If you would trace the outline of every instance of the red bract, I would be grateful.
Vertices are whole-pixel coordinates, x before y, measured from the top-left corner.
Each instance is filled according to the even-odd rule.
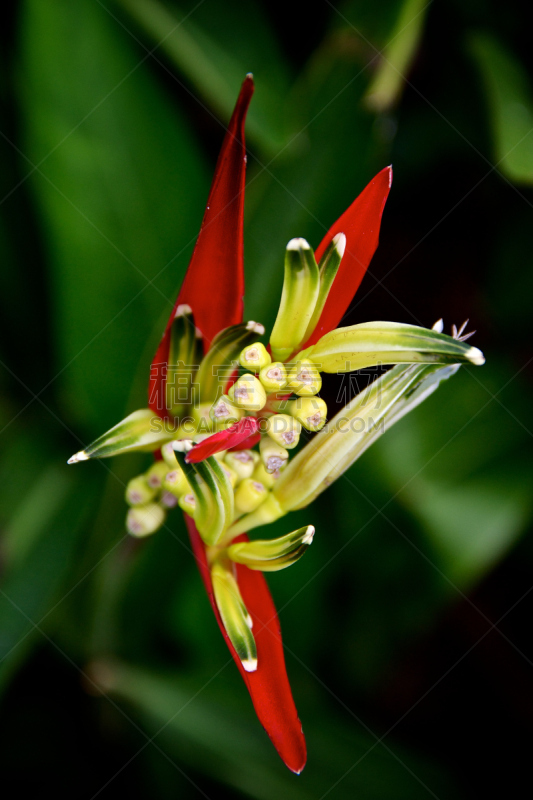
[[[242,85],[238,100],[227,130],[217,164],[200,231],[187,273],[152,364],[149,391],[150,408],[159,414],[165,406],[164,395],[165,370],[169,353],[171,324],[179,304],[188,304],[193,309],[196,326],[201,330],[206,351],[216,334],[224,328],[242,321],[243,313],[244,278],[243,249],[243,218],[246,158],[244,131],[245,118],[254,89],[253,78],[249,74]]]
[[[337,275],[315,330],[305,345],[307,347],[315,343],[327,332],[337,327],[354,296],[363,278],[377,247],[382,214],[392,184],[392,167],[386,167],[378,173],[349,207],[330,228],[315,252],[316,261],[320,261],[328,245],[336,234],[344,233],[347,239],[345,252]]]
[[[207,563],[205,546],[192,519],[186,516],[187,526],[196,561],[217,621],[228,647],[249,691],[257,715],[286,766],[294,772],[299,774],[306,764],[306,747],[301,724],[297,714],[286,672],[280,628],[274,604],[264,576],[261,572],[253,571],[242,565],[236,565],[237,579],[244,602],[253,620],[254,637],[257,645],[258,669],[254,672],[246,672],[226,632],[214,598],[210,573]],[[239,536],[234,541],[247,541],[247,536]]]
[[[169,350],[170,330],[177,305],[186,304],[191,307],[196,324],[203,334],[205,350],[219,331],[242,321],[244,281],[243,276],[243,215],[245,164],[244,122],[253,90],[252,76],[246,76],[223,143],[198,240],[184,282],[153,362],[149,390],[150,408],[165,417],[165,373]],[[253,632],[257,648],[257,670],[246,672],[227,634],[215,601],[205,546],[192,519],[186,516],[193,552],[217,620],[225,640],[246,684],[258,716],[284,762],[293,772],[300,773],[306,762],[305,741],[286,674],[279,624],[274,605],[263,574],[235,563],[235,574],[243,600],[253,620]],[[326,331],[336,326],[357,288],[377,246],[381,216],[390,185],[392,171],[388,168],[379,173],[330,230],[317,250],[318,259],[335,233],[344,232],[347,238],[346,254],[316,330],[307,344],[312,343]],[[215,434],[194,447],[188,457],[189,462],[198,461],[226,448],[252,447],[258,440],[256,420],[247,417],[229,429]]]
[[[258,433],[259,421],[253,417],[245,417],[225,430],[217,432],[198,444],[196,444],[186,457],[187,463],[197,463],[219,452],[229,449],[244,449],[252,446],[258,441],[251,439]]]

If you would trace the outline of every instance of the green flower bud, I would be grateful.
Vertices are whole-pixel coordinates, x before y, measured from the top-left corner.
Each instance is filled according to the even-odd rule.
[[[226,464],[235,471],[239,481],[246,479],[251,477],[254,470],[255,464],[254,458],[250,450],[228,451],[224,460]]]
[[[283,516],[286,512],[280,505],[278,501],[272,492],[267,492],[267,497],[258,507],[255,511],[250,512],[231,525],[227,532],[227,538],[233,538],[238,535],[246,532],[256,527],[270,524]]]
[[[257,411],[263,408],[266,403],[266,393],[260,381],[251,374],[245,374],[239,378],[236,382],[230,389],[228,393],[229,398],[233,403],[241,408],[251,411]]]
[[[308,359],[301,359],[291,371],[288,376],[287,387],[300,396],[311,396],[315,395],[320,391],[322,384],[322,379],[315,363]]]
[[[263,484],[267,489],[271,489],[280,475],[280,470],[278,469],[271,473],[267,472],[262,461],[259,461],[255,467],[252,476],[251,476],[253,480]]]
[[[182,304],[177,307],[175,316],[171,327],[167,370],[165,384],[165,397],[166,407],[171,415],[176,418],[182,415],[186,406],[193,402],[192,393],[192,386],[193,376],[199,364],[197,360],[197,341],[196,330],[191,309],[188,305]]]
[[[155,503],[148,503],[148,504],[131,508],[128,512],[126,520],[126,526],[129,533],[136,537],[143,537],[152,534],[162,526],[166,517],[166,512],[161,506]]]
[[[188,494],[181,495],[178,500],[178,504],[181,509],[191,517],[194,517],[196,508],[196,499],[193,493],[186,493]]]
[[[302,427],[300,423],[295,417],[288,414],[275,414],[268,419],[267,433],[273,441],[287,449],[292,449],[296,447],[298,443]]]
[[[209,433],[214,430],[214,425],[210,415],[211,405],[207,403],[202,403],[199,405],[194,407],[191,414],[197,433],[202,434]]]
[[[219,563],[215,563],[211,570],[211,577],[215,599],[225,629],[232,644],[240,659],[245,672],[254,672],[257,668],[257,653],[255,641],[251,629],[253,623],[244,603],[236,580],[231,570]]]
[[[254,511],[260,504],[266,500],[267,495],[267,491],[265,487],[262,483],[255,481],[251,478],[246,478],[240,483],[235,492],[235,509],[240,514],[245,514]]]
[[[458,339],[443,334],[440,330],[428,329],[412,325],[389,322],[370,322],[337,329],[326,334],[307,351],[309,357],[321,371],[329,373],[352,371],[371,366],[406,363],[451,364],[468,362],[477,365],[483,364],[485,360],[480,350]]]
[[[179,443],[181,449],[176,453],[196,501],[194,517],[196,526],[204,542],[208,545],[214,545],[218,543],[234,516],[234,496],[227,470],[223,469],[224,464],[211,457],[197,463],[190,464],[185,461],[185,453],[189,452],[192,447],[192,442],[184,440]]]
[[[299,397],[295,400],[289,403],[288,408],[289,413],[295,417],[302,425],[307,430],[313,432],[319,431],[325,424],[327,417],[327,406],[323,398],[316,397]]]
[[[234,371],[238,366],[239,354],[245,346],[250,345],[260,336],[264,334],[264,327],[258,323],[252,321],[231,326],[219,332],[213,340],[208,352],[204,357],[197,374],[196,381],[200,387],[202,403],[213,402],[224,390]]]
[[[286,568],[299,560],[308,547],[312,543],[315,530],[313,526],[306,526],[276,539],[235,543],[229,546],[227,551],[229,558],[237,563],[245,565],[252,570],[269,571],[276,571]]]
[[[256,343],[244,348],[241,352],[239,359],[240,364],[243,368],[257,372],[266,366],[270,364],[272,360],[270,355],[262,343]]]
[[[161,488],[164,479],[168,471],[168,465],[163,461],[156,461],[145,474],[146,481],[149,486],[156,490]]]
[[[306,331],[314,311],[319,292],[319,270],[311,248],[304,238],[291,239],[287,246],[285,260],[284,282],[279,310],[271,335],[270,343],[274,361],[285,361],[303,343]]]
[[[285,387],[287,380],[287,375],[285,367],[282,362],[274,362],[262,368],[259,374],[259,378],[267,392],[274,392],[282,389]]]
[[[190,486],[182,469],[178,465],[175,470],[168,471],[163,482],[163,488],[166,492],[170,492],[177,497],[179,497],[183,494],[190,492]]]
[[[178,503],[178,497],[172,493],[168,491],[163,491],[160,498],[160,503],[164,508],[169,509],[176,507]]]
[[[239,481],[238,473],[223,460],[218,460],[218,462],[222,471],[227,478],[233,490]]]
[[[209,412],[209,415],[212,421],[219,426],[223,424],[227,426],[231,425],[239,421],[244,415],[245,411],[232,403],[227,395],[222,395],[212,406]]]
[[[176,457],[172,442],[168,442],[161,447],[161,453],[168,470],[173,470],[179,467],[178,461]]]
[[[338,271],[346,246],[346,236],[342,233],[338,233],[332,239],[319,263],[320,279],[319,293],[314,311],[303,341],[307,341],[310,337],[318,324],[330,290]]]
[[[129,505],[134,506],[145,504],[151,501],[156,496],[156,489],[148,485],[144,475],[140,475],[130,480],[127,485],[125,496],[126,501]]]
[[[67,463],[72,464],[92,458],[102,458],[114,456],[126,452],[140,451],[149,452],[156,450],[176,435],[176,429],[174,424],[163,420],[156,414],[149,409],[141,409],[132,413],[89,445],[88,447],[72,456]]]
[[[270,437],[262,437],[260,444],[260,454],[262,462],[267,472],[272,473],[284,467],[288,459],[289,455],[287,449],[275,442]]]

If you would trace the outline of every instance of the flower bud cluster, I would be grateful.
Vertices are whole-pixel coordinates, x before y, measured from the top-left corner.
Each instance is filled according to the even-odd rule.
[[[234,499],[234,522],[242,516],[257,511],[265,516],[265,522],[277,514],[270,492],[281,472],[287,465],[291,451],[297,448],[303,432],[315,433],[325,426],[327,415],[327,404],[317,395],[321,388],[321,377],[317,365],[309,359],[303,358],[290,362],[274,361],[262,342],[252,341],[241,350],[238,360],[242,372],[233,378],[233,383],[211,405],[199,404],[191,410],[191,418],[198,434],[221,431],[234,425],[248,415],[256,418],[261,436],[258,451],[246,450],[229,452],[219,460],[223,465],[233,489]],[[187,504],[180,495],[178,503],[182,509],[194,516],[194,505]],[[163,447],[163,454],[172,449],[172,442]],[[258,511],[264,502],[265,510]],[[191,497],[189,488],[186,496]]]
[[[125,498],[130,507],[126,520],[126,526],[129,533],[138,538],[152,534],[164,524],[168,511],[177,506],[193,518],[196,510],[196,498],[184,471],[178,462],[172,442],[168,442],[161,450],[163,460],[158,461],[145,472],[131,479],[126,488]],[[247,449],[234,451],[217,453],[215,457],[232,487],[234,496],[235,518],[256,510],[267,497],[280,473],[279,469],[272,469],[267,472],[258,452]]]

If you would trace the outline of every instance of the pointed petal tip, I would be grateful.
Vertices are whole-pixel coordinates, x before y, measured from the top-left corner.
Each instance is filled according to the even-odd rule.
[[[299,238],[294,238],[289,241],[286,247],[287,250],[293,250],[298,251],[302,249],[306,250],[310,250],[311,248],[308,242],[304,238],[298,237]]]
[[[238,102],[245,98],[248,103],[254,93],[255,87],[253,73],[250,72],[246,74],[245,78],[241,86]]]
[[[307,759],[307,751],[306,744],[303,732],[303,728],[301,728],[295,752],[291,753],[290,756],[284,755],[278,750],[278,752],[288,769],[292,772],[297,775],[301,774],[306,765]]]
[[[306,765],[307,758],[305,758],[305,761],[301,765],[296,768],[291,767],[287,764],[288,767],[294,774],[299,775],[302,773]]]
[[[84,461],[89,460],[89,456],[84,452],[86,451],[79,451],[79,452],[75,454],[70,458],[68,459],[67,464],[72,464],[77,463],[81,461]]]
[[[333,237],[332,241],[335,247],[341,258],[344,256],[346,245],[346,241],[347,241],[345,233],[340,232]]]
[[[175,318],[189,314],[192,314],[192,310],[189,304],[179,304],[176,308],[175,314]]]
[[[302,544],[311,545],[315,532],[315,527],[311,525],[309,525],[305,534],[303,538],[302,539]]]
[[[471,347],[467,354],[467,358],[475,365],[483,365],[485,362],[485,358],[483,353],[479,349],[475,347]]]

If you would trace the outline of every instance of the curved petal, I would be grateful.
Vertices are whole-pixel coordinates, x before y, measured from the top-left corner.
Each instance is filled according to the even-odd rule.
[[[306,746],[301,724],[295,706],[286,672],[280,628],[274,604],[264,576],[261,572],[253,571],[243,565],[236,565],[238,583],[245,604],[253,620],[253,632],[257,647],[258,667],[253,673],[245,671],[226,633],[215,602],[206,556],[205,547],[191,518],[185,517],[196,561],[217,621],[229,649],[246,684],[258,717],[283,761],[292,772],[300,773],[306,764]],[[236,538],[236,541],[247,541],[246,535]]]
[[[237,451],[245,449],[250,449],[260,442],[261,438],[261,434],[258,430],[257,432],[250,435],[249,437],[238,444],[234,444],[229,447],[228,450],[233,451]]]
[[[308,347],[316,342],[325,333],[335,328],[341,320],[358,288],[377,247],[382,214],[392,184],[392,168],[389,166],[380,171],[329,230],[315,252],[316,260],[320,260],[326,248],[336,234],[345,233],[347,240],[345,252],[338,272],[317,325],[304,347]]]
[[[152,364],[149,389],[150,407],[159,414],[164,407],[164,386],[169,347],[171,325],[178,305],[187,303],[192,309],[196,325],[202,333],[206,351],[217,332],[242,321],[244,285],[243,244],[243,218],[246,158],[244,130],[245,118],[254,89],[252,76],[248,75],[242,85],[236,105],[223,142],[199,235],[183,284]]]
[[[246,441],[244,448],[253,446],[247,441],[258,432],[259,421],[254,417],[247,416],[237,422],[224,430],[217,432],[213,434],[194,446],[188,453],[185,460],[189,463],[198,463],[202,461],[206,458],[224,450],[231,449],[236,449]]]

